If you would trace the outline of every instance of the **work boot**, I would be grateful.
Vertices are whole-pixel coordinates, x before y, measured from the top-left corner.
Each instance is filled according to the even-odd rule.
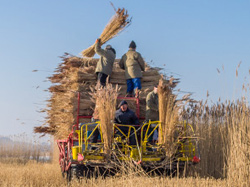
[[[136,90],[135,93],[135,98],[139,98],[139,90]]]

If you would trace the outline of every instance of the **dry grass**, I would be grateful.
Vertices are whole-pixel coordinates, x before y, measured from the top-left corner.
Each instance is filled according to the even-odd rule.
[[[103,136],[104,142],[104,150],[108,157],[110,155],[111,145],[112,147],[113,127],[113,121],[116,108],[116,105],[119,88],[118,90],[118,84],[114,89],[112,85],[107,83],[105,87],[100,86],[99,82],[92,91],[91,95],[92,95],[93,102],[95,102],[96,110],[98,114],[98,117],[101,123],[101,128]]]
[[[69,56],[69,53],[62,57],[63,61],[56,69],[54,74],[48,79],[51,81],[52,85],[49,89],[51,96],[47,102],[47,107],[40,112],[47,112],[46,122],[42,125],[34,128],[35,133],[49,134],[54,135],[58,139],[66,139],[71,131],[73,125],[77,124],[77,110],[78,106],[77,97],[77,92],[81,92],[80,108],[79,115],[86,116],[92,116],[95,105],[91,100],[91,96],[89,95],[90,87],[94,87],[96,84],[96,74],[94,73],[98,59],[93,59],[81,58],[73,56]],[[140,116],[144,118],[146,105],[145,99],[147,94],[151,91],[156,83],[158,83],[160,77],[159,68],[152,68],[147,65],[145,72],[143,72],[142,85],[142,89],[140,95]],[[110,78],[110,82],[113,86],[118,84],[121,89],[119,94],[123,97],[126,93],[126,79],[124,75],[124,70],[121,70],[118,63],[119,59],[116,59],[113,67],[112,74]],[[83,123],[91,122],[90,120],[81,118],[78,122]],[[179,80],[175,80],[172,85],[175,87]]]
[[[179,116],[178,112],[180,108],[180,106],[178,106],[177,97],[177,96],[172,93],[171,82],[167,84],[164,84],[163,79],[160,79],[158,87],[159,108],[159,121],[161,121],[161,125],[162,131],[159,131],[159,143],[164,145],[166,147],[167,153],[167,154],[170,158],[175,151],[174,140],[174,133],[177,123],[178,125]]]
[[[248,104],[245,100],[237,101],[237,105],[234,106],[230,112],[227,117],[227,124],[231,126],[228,130],[229,134],[229,139],[227,157],[227,174],[230,184],[236,186],[240,183],[243,186],[249,186],[250,168],[250,132],[249,134],[250,126],[250,110]]]
[[[0,162],[6,163],[7,162],[17,162],[25,164],[26,163],[30,160],[34,160],[37,162],[41,162],[48,161],[51,156],[51,148],[48,143],[48,145],[41,145],[38,139],[31,139],[25,134],[18,134],[20,135],[8,136],[10,137],[5,137],[5,141],[3,140],[0,141]]]
[[[119,8],[116,12],[116,14],[114,15],[106,26],[101,35],[99,38],[101,39],[100,44],[102,45],[114,37],[118,34],[131,23],[131,19],[128,19],[129,16],[124,8],[122,9]],[[87,50],[82,51],[82,55],[86,57],[92,57],[95,55],[94,46],[95,45],[93,45],[86,49]]]
[[[191,103],[189,107],[184,110],[182,114],[183,118],[189,120],[187,121],[195,127],[197,135],[200,137],[200,141],[201,163],[195,167],[197,172],[201,177],[207,176],[211,176],[215,178],[228,178],[229,183],[243,185],[247,183],[250,176],[250,169],[249,165],[250,159],[249,160],[250,146],[249,142],[250,140],[249,132],[250,122],[250,113],[248,103],[243,97],[242,99],[235,102],[226,101],[222,103],[213,104],[209,106],[207,103],[200,102],[196,104]]]
[[[39,163],[29,162],[24,165],[16,164],[18,163],[12,164],[0,163],[0,186],[4,187],[11,186],[31,186],[38,187],[36,186],[53,187],[59,187],[68,186],[66,180],[62,178],[59,167],[58,165],[45,163],[46,164]],[[105,180],[101,178],[78,181],[73,181],[71,186],[125,186],[144,186],[142,187],[151,186],[165,186],[172,186],[170,187],[179,186],[226,186],[226,180],[219,180],[204,178],[179,178],[157,177],[151,177],[132,175],[124,175],[120,176],[107,178]]]

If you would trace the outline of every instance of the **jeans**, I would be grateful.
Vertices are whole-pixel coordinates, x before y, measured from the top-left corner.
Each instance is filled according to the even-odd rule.
[[[131,79],[127,79],[127,93],[131,93],[137,88],[139,90],[141,90],[141,78],[135,78]]]

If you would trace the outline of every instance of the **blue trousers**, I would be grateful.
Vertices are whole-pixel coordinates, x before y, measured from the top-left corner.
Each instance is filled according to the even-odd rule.
[[[141,78],[133,78],[131,79],[127,79],[127,93],[132,93],[134,89],[135,90],[136,89],[141,90]]]

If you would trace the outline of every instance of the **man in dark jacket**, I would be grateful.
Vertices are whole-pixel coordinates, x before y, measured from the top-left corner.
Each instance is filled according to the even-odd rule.
[[[116,52],[112,47],[111,45],[107,45],[105,48],[105,50],[101,48],[100,41],[100,39],[97,39],[95,45],[95,52],[99,55],[101,56],[97,64],[95,72],[96,72],[97,76],[97,80],[101,82],[99,83],[103,86],[107,85],[106,84],[106,81],[107,77],[111,75],[113,67],[113,64],[115,60],[116,56]]]
[[[145,69],[145,63],[140,53],[136,52],[136,45],[134,41],[132,41],[129,46],[129,51],[125,54],[122,57],[119,63],[120,68],[125,70],[125,75],[127,82],[127,95],[131,97],[133,95],[133,91],[138,91],[137,92],[137,93],[135,92],[135,96],[138,97],[138,94],[137,94],[140,89],[141,91],[141,85],[142,71],[146,70]]]
[[[128,103],[124,100],[118,105],[119,109],[116,111],[115,116],[114,123],[118,124],[129,125],[139,125],[139,120],[133,111],[131,111],[128,107]],[[131,145],[136,145],[136,142],[133,129],[131,129],[132,136],[130,136],[129,140]],[[118,127],[123,133],[127,135],[128,133],[129,127],[124,127],[120,126],[122,127]],[[121,136],[123,135],[119,132],[116,133]]]

